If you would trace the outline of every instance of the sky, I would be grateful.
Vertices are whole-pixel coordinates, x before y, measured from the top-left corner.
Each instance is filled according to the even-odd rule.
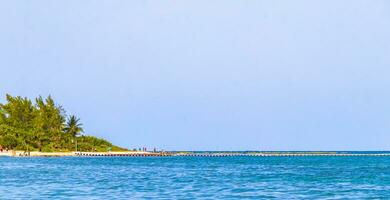
[[[66,0],[60,1],[42,0],[34,1],[22,0],[18,1],[3,1],[0,7],[0,102],[5,102],[5,94],[31,97],[50,95],[71,114],[79,115],[84,125],[85,133],[105,138],[118,145],[130,148],[143,147],[173,150],[390,150],[390,2],[385,0],[319,0],[273,1],[258,0],[238,1],[234,0],[142,1],[120,0]]]

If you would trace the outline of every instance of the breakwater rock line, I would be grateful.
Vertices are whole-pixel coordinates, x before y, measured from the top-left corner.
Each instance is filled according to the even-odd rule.
[[[328,156],[326,157],[336,156],[338,157],[343,156],[390,156],[390,153],[371,153],[373,154],[367,153],[362,154],[360,153],[322,153],[324,154],[316,153],[184,153],[186,154],[180,153],[172,153],[168,152],[160,153],[153,153],[149,152],[145,153],[114,153],[116,152],[107,153],[83,152],[76,152],[76,156],[98,157],[103,156],[103,157],[110,156],[116,156],[139,157],[168,157],[166,156],[173,157],[291,157],[314,156]]]

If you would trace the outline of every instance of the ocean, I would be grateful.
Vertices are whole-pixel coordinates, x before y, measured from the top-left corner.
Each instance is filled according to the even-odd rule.
[[[26,158],[0,157],[0,199],[390,199],[390,157],[365,156],[361,157],[325,157],[317,156],[295,157],[240,157],[235,157],[73,157],[51,158]]]

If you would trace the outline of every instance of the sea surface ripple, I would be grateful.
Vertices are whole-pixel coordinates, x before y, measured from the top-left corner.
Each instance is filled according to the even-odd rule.
[[[96,158],[88,157],[46,158],[20,158],[0,157],[0,199],[390,199],[390,157],[329,157],[311,156],[309,157],[103,157]]]

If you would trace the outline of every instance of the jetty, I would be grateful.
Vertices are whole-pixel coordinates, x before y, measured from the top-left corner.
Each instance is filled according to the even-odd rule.
[[[76,156],[89,157],[131,157],[144,157],[169,156],[173,156],[169,153],[165,152],[152,152],[142,151],[144,152],[136,151],[130,151],[128,152],[74,152],[75,157]]]

